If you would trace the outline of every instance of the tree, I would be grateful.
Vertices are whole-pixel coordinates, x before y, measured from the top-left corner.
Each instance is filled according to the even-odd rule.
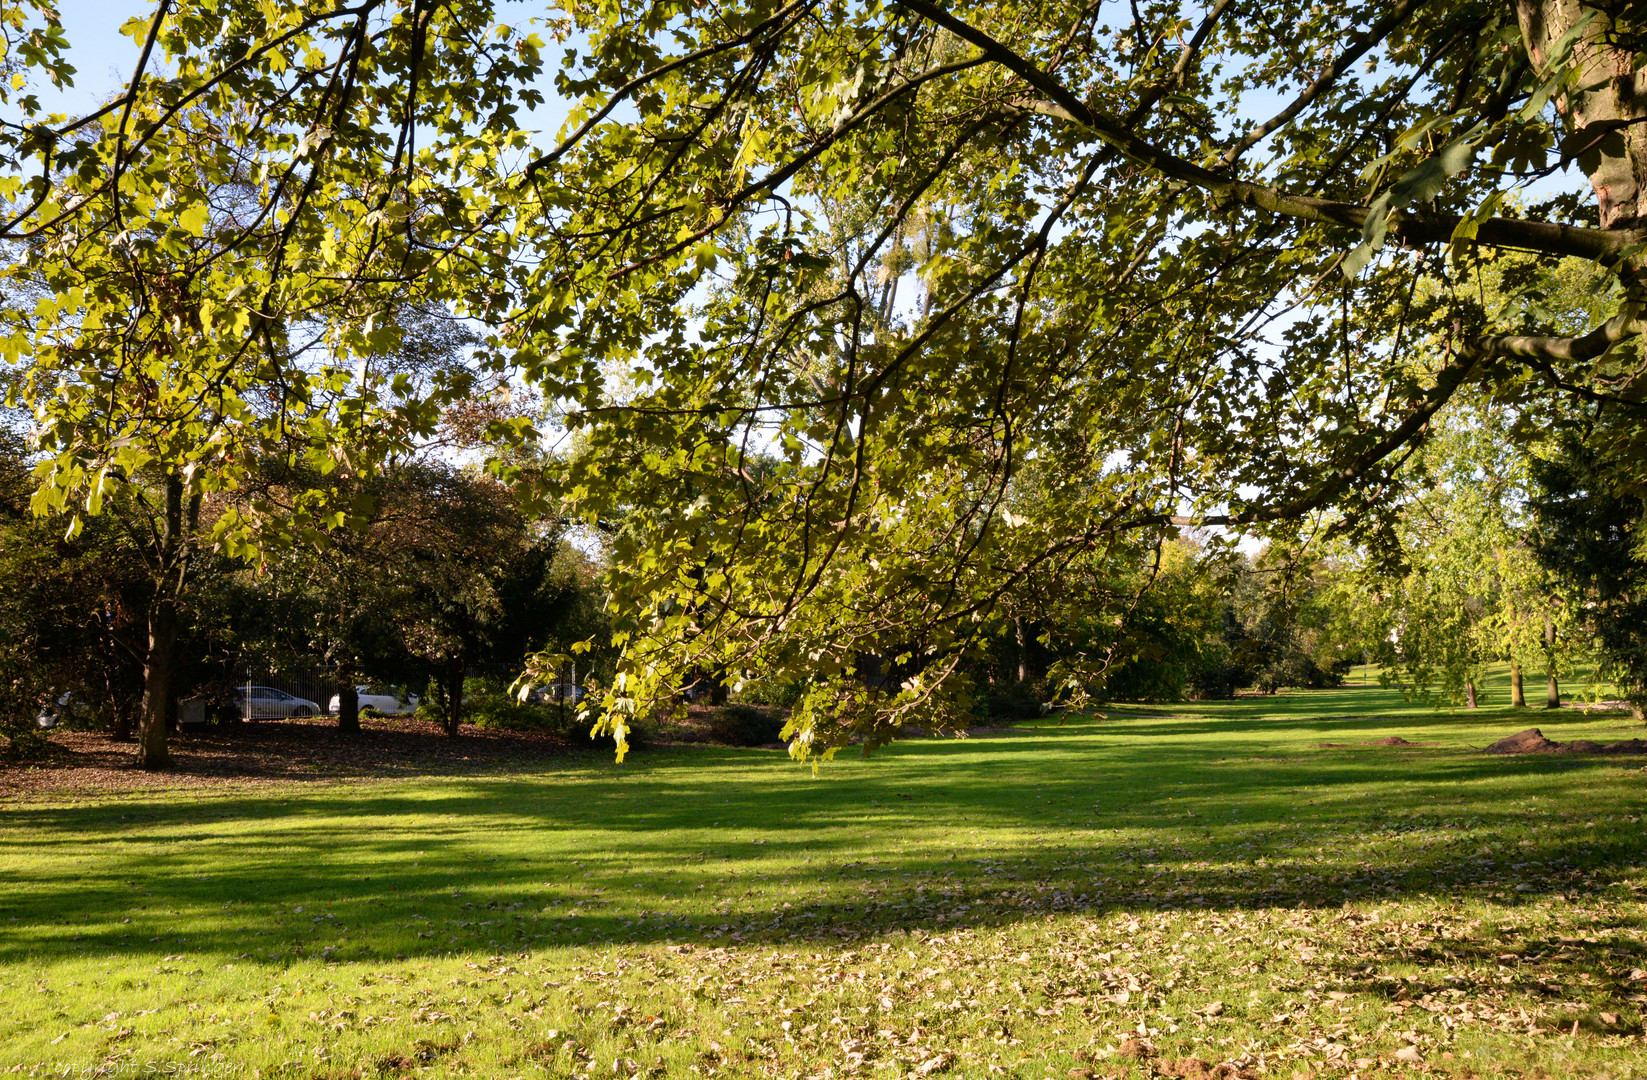
[[[360,566],[362,588],[381,593],[381,614],[392,626],[407,669],[419,671],[427,678],[447,735],[457,736],[462,715],[465,677],[506,666],[512,676],[528,652],[548,646],[556,594],[550,584],[557,538],[538,529],[522,515],[509,492],[493,479],[464,471],[432,457],[400,462],[384,474],[375,503],[382,509],[364,528],[368,566]]]
[[[140,53],[131,83],[102,109],[68,122],[41,116],[33,96],[12,96],[25,122],[8,128],[0,153],[17,168],[0,180],[10,211],[0,231],[18,256],[6,272],[14,294],[40,299],[7,308],[6,358],[21,365],[15,397],[31,407],[41,462],[33,504],[36,512],[97,516],[113,499],[152,503],[154,530],[146,545],[153,583],[138,764],[149,769],[167,765],[165,718],[174,693],[178,628],[191,584],[191,566],[206,547],[242,557],[320,535],[349,516],[313,488],[276,511],[247,490],[268,459],[326,474],[369,475],[381,461],[431,435],[443,403],[467,392],[467,371],[441,371],[420,379],[373,365],[401,341],[395,315],[408,300],[484,307],[491,302],[484,253],[452,264],[454,249],[502,227],[455,194],[518,136],[486,134],[504,100],[485,88],[490,76],[535,70],[535,56],[504,47],[471,54],[461,20],[485,7],[446,4],[380,23],[377,3],[346,10],[312,6],[206,8],[160,3],[152,16],[126,25]],[[20,81],[32,66],[66,78],[54,12],[27,3],[7,6],[4,21],[24,42],[8,59]]]
[[[1351,527],[1394,511],[1399,466],[1458,392],[1477,387],[1509,405],[1551,394],[1627,396],[1638,332],[1636,133],[1633,101],[1597,72],[1634,69],[1635,15],[1557,3],[1215,5],[1188,19],[1177,5],[1046,9],[901,0],[883,5],[720,5],[651,22],[610,11],[575,15],[586,36],[561,86],[585,94],[560,143],[532,164],[543,266],[507,340],[557,372],[588,450],[560,490],[597,518],[619,505],[656,508],[684,484],[708,493],[699,509],[650,510],[643,541],[616,553],[614,583],[631,658],[615,708],[639,707],[670,669],[746,664],[809,672],[812,687],[849,683],[858,652],[919,657],[922,671],[877,705],[884,715],[927,697],[972,626],[1033,569],[1173,524],[1247,526],[1331,510]],[[1599,261],[1613,290],[1597,322],[1575,330],[1529,303],[1489,312],[1475,289],[1478,254],[1502,248]],[[1025,529],[1005,524],[1015,478],[1028,461],[1058,461],[1062,497]],[[1522,178],[1576,157],[1599,195],[1517,207],[1506,201]],[[837,747],[875,722],[837,706],[802,712],[800,753]],[[619,401],[607,397],[592,356],[646,375],[646,391]],[[740,475],[749,446],[781,448],[784,464],[760,485]],[[707,589],[679,571],[706,548],[726,568]],[[1245,102],[1278,91],[1285,107],[1264,118]],[[884,299],[899,278],[917,297],[904,312]],[[1423,338],[1446,346],[1418,365],[1409,346]],[[1526,298],[1544,288],[1536,272],[1509,283]],[[841,241],[841,205],[867,226]]]
[[[133,37],[161,46],[174,78],[139,77],[80,144],[87,124],[21,125],[8,134],[20,237],[54,222],[105,245],[125,175],[163,177],[198,99],[247,110],[228,145],[277,178],[256,196],[282,226],[257,247],[255,294],[323,308],[431,246],[439,253],[408,271],[488,325],[488,355],[533,379],[582,441],[569,467],[545,474],[543,495],[586,521],[634,517],[609,566],[623,656],[608,703],[612,730],[669,692],[676,672],[758,669],[805,678],[792,747],[823,754],[922,706],[944,723],[943,689],[1006,594],[1029,574],[1136,536],[1146,548],[1174,525],[1247,527],[1331,512],[1351,527],[1392,512],[1400,465],[1459,391],[1476,387],[1509,404],[1557,394],[1637,409],[1647,108],[1630,79],[1642,41],[1638,7],[1573,0],[1217,3],[1188,15],[1178,3],[1046,5],[815,0],[568,5],[553,29],[570,47],[555,88],[575,104],[560,137],[510,172],[498,148],[525,146],[514,109],[536,96],[538,41],[487,31],[486,4],[263,5],[165,4]],[[1507,315],[1485,309],[1475,279],[1478,256],[1498,249],[1595,261],[1610,287],[1596,322],[1576,329],[1523,304]],[[1061,497],[1022,528],[1005,523],[1015,479],[1028,461],[1052,462]],[[1514,189],[1575,161],[1586,186],[1516,207]],[[855,673],[863,655],[897,661],[900,679],[869,690]],[[283,257],[288,250],[349,253],[322,274]],[[57,39],[46,36],[21,62],[60,74]],[[782,464],[757,478],[742,463],[770,449]],[[1420,338],[1447,343],[1421,367],[1409,347]],[[1514,284],[1529,297],[1542,287],[1536,272]],[[314,448],[342,437],[321,424]],[[441,153],[409,148],[425,132]],[[1609,459],[1628,472],[1647,454]]]
[[[1647,502],[1640,487],[1619,485],[1616,470],[1607,468],[1600,459],[1622,441],[1628,446],[1634,439],[1617,440],[1608,421],[1565,432],[1556,455],[1533,465],[1537,488],[1531,504],[1536,526],[1532,533],[1534,553],[1548,573],[1567,582],[1582,602],[1574,606],[1574,620],[1593,635],[1602,658],[1602,674],[1615,680],[1639,720],[1647,703],[1647,560],[1643,559],[1642,532],[1647,522]]]
[[[56,522],[43,521],[29,514],[30,476],[22,439],[13,431],[0,426],[0,582],[0,622],[8,651],[0,679],[15,689],[4,708],[7,721],[33,727],[37,713],[69,694],[76,718],[110,725],[116,738],[129,738],[142,687],[143,633],[152,584],[129,534],[114,514],[93,521],[75,536],[65,537]]]
[[[1385,674],[1412,695],[1478,707],[1478,689],[1489,664],[1509,660],[1512,670],[1511,705],[1525,705],[1521,674],[1524,667],[1537,664],[1547,673],[1549,706],[1560,705],[1558,677],[1581,657],[1583,641],[1570,633],[1575,607],[1561,584],[1538,565],[1530,538],[1528,503],[1533,487],[1528,468],[1535,459],[1508,435],[1514,419],[1508,412],[1480,399],[1466,401],[1433,430],[1430,440],[1407,464],[1413,475],[1383,561],[1368,567],[1365,589],[1390,612],[1393,633],[1383,650],[1388,661]]]

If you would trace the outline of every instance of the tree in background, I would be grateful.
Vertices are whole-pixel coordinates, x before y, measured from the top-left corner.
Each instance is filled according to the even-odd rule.
[[[1383,629],[1379,618],[1357,603],[1347,586],[1352,579],[1344,554],[1327,541],[1301,543],[1272,540],[1254,556],[1237,560],[1223,579],[1227,608],[1222,639],[1234,686],[1250,686],[1269,694],[1287,687],[1311,689],[1335,686]]]
[[[1136,601],[1116,622],[1112,665],[1098,693],[1105,699],[1127,701],[1167,701],[1181,699],[1189,688],[1206,684],[1205,672],[1225,665],[1221,632],[1227,606],[1220,586],[1225,575],[1208,561],[1218,558],[1193,541],[1176,539],[1164,541],[1138,571]],[[1104,619],[1105,607],[1094,604],[1087,622]]]
[[[1413,459],[1400,517],[1387,541],[1385,562],[1370,569],[1367,587],[1389,611],[1393,633],[1384,648],[1385,675],[1410,695],[1477,707],[1479,687],[1489,664],[1508,660],[1512,667],[1511,704],[1525,704],[1521,673],[1529,665],[1547,672],[1549,705],[1559,705],[1559,675],[1579,662],[1581,642],[1568,632],[1575,608],[1558,583],[1539,566],[1530,542],[1527,503],[1530,491],[1527,452],[1507,435],[1515,414],[1484,400],[1452,414]]]
[[[153,528],[141,504],[115,506],[71,535],[64,535],[62,523],[30,514],[30,462],[22,440],[13,430],[0,428],[0,582],[0,621],[14,650],[7,677],[14,685],[29,685],[33,697],[19,697],[7,703],[8,719],[31,724],[41,707],[56,712],[56,701],[69,694],[74,720],[109,726],[117,739],[130,739],[140,707],[147,642],[147,614],[154,592],[153,575],[143,559],[146,528]]]
[[[433,433],[444,400],[468,392],[468,374],[460,369],[417,379],[373,365],[400,344],[394,314],[409,298],[479,312],[493,304],[495,261],[487,244],[507,230],[460,195],[520,133],[504,133],[512,77],[536,73],[535,44],[516,40],[473,51],[463,20],[490,21],[485,5],[438,5],[407,19],[378,20],[375,4],[349,10],[251,4],[207,11],[169,3],[122,28],[134,41],[135,71],[125,90],[101,109],[70,121],[38,115],[37,99],[17,93],[31,68],[67,78],[55,14],[40,4],[8,5],[6,25],[41,43],[9,58],[17,67],[6,98],[29,122],[8,126],[0,153],[13,167],[31,158],[38,168],[0,178],[9,209],[0,236],[14,246],[5,277],[18,303],[5,305],[6,360],[18,368],[13,397],[30,408],[38,452],[32,509],[78,522],[123,501],[149,520],[142,547],[152,583],[137,764],[152,769],[167,765],[166,718],[176,691],[179,635],[197,562],[207,549],[254,560],[261,549],[312,539],[348,516],[318,487],[275,508],[249,490],[270,459],[325,475],[363,476]]]
[[[1620,439],[1612,426],[1622,421],[1606,416],[1600,422],[1575,426],[1564,433],[1553,456],[1532,464],[1537,487],[1531,501],[1534,553],[1545,573],[1567,584],[1578,602],[1571,606],[1571,621],[1593,635],[1600,655],[1603,676],[1614,680],[1639,720],[1647,703],[1647,539],[1647,499],[1641,485],[1620,484],[1618,469],[1608,467],[1599,459],[1623,446],[1634,446],[1635,432]]]
[[[1089,580],[1068,568],[1056,576],[1057,591],[1044,589],[1037,597],[1008,596],[1009,611],[1033,615],[1027,623],[1036,629],[1037,699],[1156,701],[1226,697],[1249,686],[1271,694],[1284,687],[1315,688],[1336,685],[1350,666],[1381,638],[1386,628],[1358,593],[1356,574],[1338,551],[1324,557],[1299,547],[1273,542],[1251,557],[1234,550],[1227,538],[1181,537],[1163,540],[1157,549],[1130,553],[1130,562],[1117,559]],[[1016,619],[990,654],[995,677],[1006,683],[1014,674]],[[1025,607],[1028,599],[1037,599],[1045,606]],[[1078,568],[1091,572],[1095,567],[1084,560]]]

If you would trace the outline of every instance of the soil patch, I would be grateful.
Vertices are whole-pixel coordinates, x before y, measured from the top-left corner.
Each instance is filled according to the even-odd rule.
[[[577,746],[555,736],[464,726],[456,738],[448,738],[437,724],[414,719],[361,719],[361,733],[348,737],[337,730],[335,718],[322,718],[269,720],[208,728],[205,732],[174,735],[169,745],[174,764],[169,771],[148,773],[133,767],[134,743],[113,741],[107,733],[80,731],[53,732],[46,755],[30,762],[0,769],[0,797],[49,792],[111,792],[480,773],[583,757],[605,750],[610,760],[610,743]]]
[[[1538,728],[1529,728],[1487,746],[1486,753],[1506,755],[1532,754],[1573,755],[1647,755],[1647,740],[1633,739],[1604,744],[1589,740],[1575,740],[1565,743],[1555,742],[1544,737]]]
[[[1389,736],[1377,739],[1365,741],[1360,743],[1322,742],[1314,744],[1316,748],[1322,749],[1337,748],[1352,748],[1356,746],[1395,747],[1410,747],[1433,746],[1433,743],[1415,743],[1398,736]]]

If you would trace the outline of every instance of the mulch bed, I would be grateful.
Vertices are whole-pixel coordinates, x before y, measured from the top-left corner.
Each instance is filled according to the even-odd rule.
[[[1647,740],[1633,739],[1604,744],[1588,740],[1575,740],[1565,743],[1558,743],[1544,737],[1538,728],[1529,728],[1491,744],[1485,749],[1488,753],[1508,755],[1532,754],[1567,755],[1647,755]]]
[[[463,726],[457,738],[448,738],[437,724],[414,719],[361,719],[361,733],[350,737],[338,732],[334,718],[264,720],[173,735],[169,744],[174,767],[162,772],[146,773],[133,767],[134,743],[113,741],[107,733],[84,731],[52,732],[45,756],[18,765],[0,766],[0,797],[45,793],[105,793],[438,775],[463,775],[591,757],[603,750],[610,761],[611,743],[575,746],[556,736]]]

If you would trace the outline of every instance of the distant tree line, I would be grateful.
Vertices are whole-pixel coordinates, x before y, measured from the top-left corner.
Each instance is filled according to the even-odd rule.
[[[354,518],[309,539],[265,549],[255,562],[233,557],[210,539],[214,521],[234,508],[230,496],[207,497],[189,509],[185,525],[193,548],[181,587],[160,581],[154,546],[166,511],[164,479],[132,478],[99,514],[68,536],[61,521],[30,513],[29,453],[16,427],[0,428],[0,704],[9,752],[22,754],[38,741],[36,715],[67,699],[76,722],[107,727],[118,740],[137,737],[155,665],[167,666],[166,722],[152,734],[163,749],[179,698],[201,696],[213,716],[232,715],[235,689],[253,672],[296,672],[318,677],[338,694],[340,727],[359,727],[353,687],[360,682],[396,683],[424,696],[424,712],[454,735],[465,714],[465,683],[507,688],[530,654],[594,640],[598,647],[583,660],[584,680],[597,673],[609,648],[596,559],[569,541],[560,522],[530,517],[497,480],[429,454],[392,462],[346,494]],[[269,466],[260,473],[254,497],[274,503],[326,481]],[[174,605],[175,628],[156,658],[153,608],[158,601]]]

